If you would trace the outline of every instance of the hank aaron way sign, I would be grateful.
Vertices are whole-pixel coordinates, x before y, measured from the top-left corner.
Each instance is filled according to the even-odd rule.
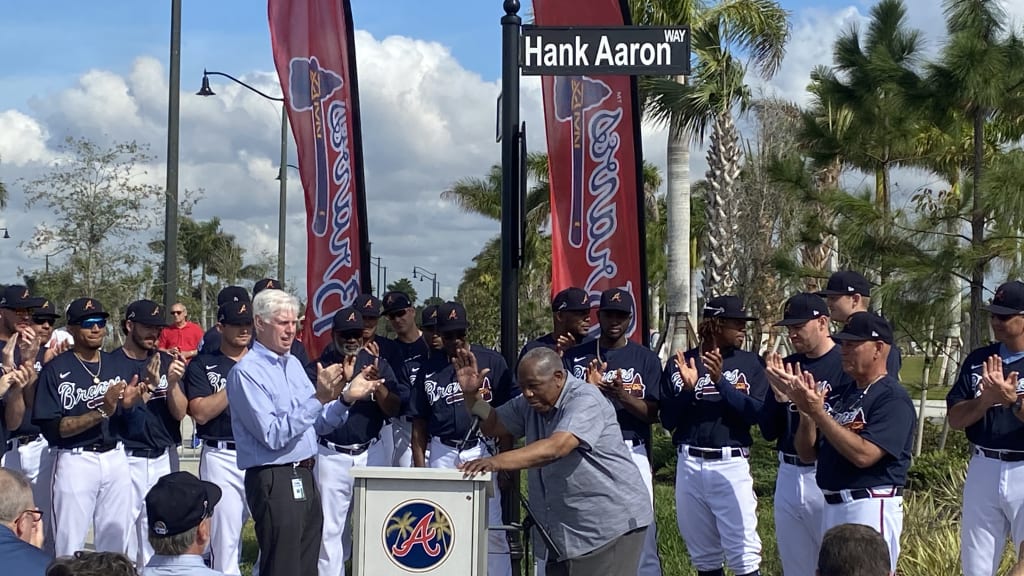
[[[551,27],[523,26],[520,42],[520,65],[523,75],[690,75],[690,31],[688,27]]]

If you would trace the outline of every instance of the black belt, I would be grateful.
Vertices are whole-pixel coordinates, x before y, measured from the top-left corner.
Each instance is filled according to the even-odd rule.
[[[319,438],[318,441],[320,445],[337,452],[354,456],[364,453],[372,445],[376,438],[361,444],[345,445],[336,444],[323,438]]]
[[[898,497],[903,495],[903,487],[895,487],[895,489],[883,494],[876,494],[868,489],[851,489],[847,491],[850,496],[850,500],[858,500],[874,498],[885,498]],[[827,504],[839,504],[845,502],[842,494],[836,493],[831,494],[824,494],[824,499]]]
[[[66,448],[69,450],[79,449],[86,452],[105,453],[115,449],[118,445],[117,441],[112,443],[96,444],[78,447]]]
[[[463,442],[463,439],[451,439],[437,438],[441,443],[447,446],[461,450],[471,447],[475,447],[479,443],[479,438],[475,438],[471,439],[467,442]]]
[[[1019,462],[1024,461],[1024,452],[1012,451],[1007,451],[993,450],[976,446],[976,450],[983,456],[994,459],[1007,462]]]
[[[7,441],[11,443],[16,443],[19,445],[23,445],[31,443],[41,438],[40,434],[30,434],[13,437]]]
[[[807,463],[803,462],[798,456],[793,455],[782,452],[780,452],[782,459],[782,461],[786,464],[792,465],[800,467],[815,467],[815,462]]]
[[[699,458],[707,460],[718,460],[723,459],[723,449],[704,449],[690,446],[686,447],[688,456]],[[742,448],[732,448],[730,454],[733,458],[743,457],[746,458],[747,456]],[[681,452],[685,446],[677,445],[677,452]]]
[[[145,448],[133,448],[127,450],[128,455],[132,457],[139,458],[154,459],[163,456],[166,452],[168,448],[155,448],[151,449]]]
[[[209,440],[203,439],[203,442],[209,447],[214,448],[218,448],[232,450],[236,450],[236,443],[232,441],[216,440]]]
[[[315,457],[311,457],[300,461],[290,463],[255,466],[244,470],[247,472],[258,472],[269,469],[288,467],[291,468],[303,468],[312,471],[315,465]]]

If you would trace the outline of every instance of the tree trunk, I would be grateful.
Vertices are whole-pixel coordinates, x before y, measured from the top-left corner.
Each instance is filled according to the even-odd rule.
[[[200,282],[200,293],[201,321],[204,329],[210,326],[208,315],[207,296],[207,282],[206,265],[202,263]]]
[[[668,333],[664,337],[669,344],[669,353],[689,347],[686,326],[691,312],[689,296],[691,290],[690,281],[691,262],[690,227],[691,192],[690,187],[690,133],[680,128],[676,118],[671,118],[667,146],[667,190],[666,194],[667,226],[667,276],[665,286]],[[680,76],[675,79],[681,84],[685,84],[685,77]]]
[[[980,256],[983,252],[985,215],[981,200],[981,190],[984,155],[983,143],[984,133],[985,111],[979,108],[974,112],[974,155],[973,186],[971,220],[971,246],[973,254]],[[968,350],[975,350],[981,346],[985,324],[981,319],[986,261],[977,258],[971,265],[970,310],[970,325]]]
[[[730,112],[717,114],[714,122],[707,157],[709,166],[706,178],[708,182],[707,214],[708,226],[707,247],[704,258],[704,299],[714,296],[733,293],[736,286],[736,257],[735,240],[739,224],[739,207],[735,195],[735,184],[740,174],[742,153],[738,134]]]

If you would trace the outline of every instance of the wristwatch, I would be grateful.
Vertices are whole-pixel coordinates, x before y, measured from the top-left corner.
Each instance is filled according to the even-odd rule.
[[[111,416],[104,409],[102,405],[101,405],[96,408],[96,409],[100,414],[103,419],[107,419]]]

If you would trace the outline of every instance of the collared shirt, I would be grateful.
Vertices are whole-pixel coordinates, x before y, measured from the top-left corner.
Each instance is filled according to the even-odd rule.
[[[3,573],[22,576],[43,576],[49,563],[54,559],[46,553],[32,545],[18,538],[8,527],[0,525],[0,566],[3,566]]]
[[[546,529],[559,550],[561,559],[577,558],[628,532],[653,523],[653,511],[645,485],[622,438],[614,407],[596,388],[574,377],[568,377],[558,400],[552,410],[545,414],[538,413],[529,406],[525,397],[520,396],[495,409],[498,417],[508,431],[517,438],[525,436],[527,444],[550,437],[557,432],[569,432],[579,440],[579,447],[569,454],[540,468],[528,470],[528,487],[535,520]],[[535,532],[534,541],[537,550],[546,550],[543,540]]]
[[[229,404],[232,408],[232,431],[236,443],[238,467],[242,470],[258,466],[294,463],[312,457],[317,453],[317,435],[312,424],[325,413],[323,406],[315,396],[315,390],[298,359],[288,353],[279,355],[257,342],[250,353],[246,354],[230,371],[227,380],[227,392]]]
[[[142,573],[143,576],[223,576],[222,572],[215,571],[205,566],[201,556],[187,554],[179,556],[172,556],[154,555],[144,569]]]

